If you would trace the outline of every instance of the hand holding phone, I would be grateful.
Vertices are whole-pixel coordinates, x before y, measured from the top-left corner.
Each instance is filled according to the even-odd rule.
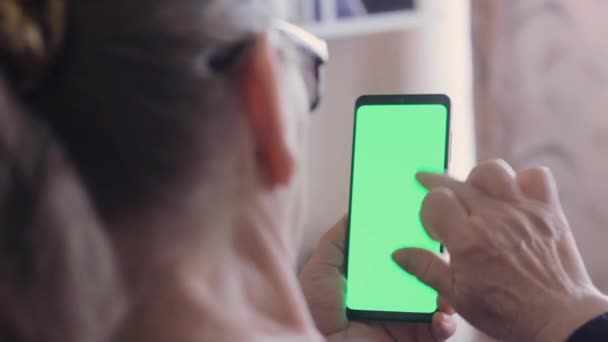
[[[347,250],[346,271],[347,285],[346,304],[348,317],[352,319],[375,320],[397,320],[430,322],[437,309],[437,293],[397,266],[391,259],[391,255],[395,250],[406,247],[423,248],[437,253],[441,253],[441,245],[428,237],[420,221],[419,212],[426,190],[417,183],[415,176],[420,171],[444,172],[447,168],[449,159],[450,127],[450,99],[444,95],[378,95],[360,97],[356,104],[351,184],[350,217],[347,238]]]
[[[349,340],[374,341],[409,341],[444,342],[455,334],[457,326],[454,310],[445,301],[439,300],[439,311],[433,315],[432,324],[420,324],[405,322],[361,322],[348,320],[345,314],[345,280],[343,272],[345,239],[348,220],[346,216],[337,223],[321,238],[308,261],[303,265],[299,278],[302,289],[313,318],[319,331],[330,341],[343,341],[347,335]]]

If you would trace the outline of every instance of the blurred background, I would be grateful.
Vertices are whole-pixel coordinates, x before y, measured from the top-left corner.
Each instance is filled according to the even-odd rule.
[[[291,19],[329,42],[331,57],[327,70],[326,91],[322,108],[312,119],[309,154],[309,213],[306,230],[304,258],[323,232],[347,211],[348,203],[352,130],[355,98],[363,94],[394,93],[447,93],[453,100],[453,138],[451,174],[463,178],[477,161],[497,157],[505,159],[518,169],[541,165],[551,167],[558,180],[563,203],[586,263],[595,282],[604,292],[608,292],[608,268],[605,264],[604,245],[608,240],[608,210],[604,209],[608,200],[608,184],[603,180],[608,171],[608,158],[602,157],[608,150],[608,115],[603,114],[608,105],[608,46],[605,42],[608,24],[604,17],[608,10],[608,1],[581,0],[290,0],[288,9]],[[454,341],[485,341],[489,340],[462,324]]]

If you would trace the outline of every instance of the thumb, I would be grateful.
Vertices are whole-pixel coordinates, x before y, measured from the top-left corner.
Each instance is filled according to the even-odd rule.
[[[427,250],[415,248],[406,248],[394,252],[392,256],[394,261],[402,268],[409,273],[415,276],[422,282],[439,292],[442,297],[447,298],[451,298],[452,287],[449,273],[450,271],[448,263],[439,256]]]
[[[345,215],[330,229],[325,234],[320,240],[314,250],[312,256],[311,261],[313,261],[317,264],[324,266],[329,266],[342,269],[344,261],[346,230],[348,223],[348,216]]]

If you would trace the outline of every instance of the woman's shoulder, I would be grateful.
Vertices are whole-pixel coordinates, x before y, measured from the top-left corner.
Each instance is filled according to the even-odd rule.
[[[0,271],[3,280],[0,289],[0,305],[3,309],[3,320],[0,326],[0,334],[9,330],[18,342],[33,334],[49,341],[104,341],[109,339],[122,308],[111,246],[86,192],[59,143],[53,136],[51,129],[19,103],[19,99],[0,79]]]

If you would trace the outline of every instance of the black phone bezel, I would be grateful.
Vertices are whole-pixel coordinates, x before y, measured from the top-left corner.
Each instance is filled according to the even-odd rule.
[[[451,157],[451,100],[446,94],[402,94],[400,95],[365,95],[361,96],[356,100],[353,129],[351,167],[350,191],[349,198],[349,212],[352,207],[352,197],[355,143],[356,137],[357,113],[360,106],[367,105],[384,105],[405,104],[409,105],[424,104],[437,104],[445,106],[447,110],[446,147],[444,169],[448,169]],[[346,307],[346,313],[349,320],[368,321],[398,321],[422,323],[430,323],[435,312],[425,313],[396,312],[384,311],[353,310]],[[345,241],[345,256],[344,269],[345,277],[348,277],[348,264],[350,229],[350,217],[347,226]],[[440,246],[440,252],[443,252],[443,246]]]

